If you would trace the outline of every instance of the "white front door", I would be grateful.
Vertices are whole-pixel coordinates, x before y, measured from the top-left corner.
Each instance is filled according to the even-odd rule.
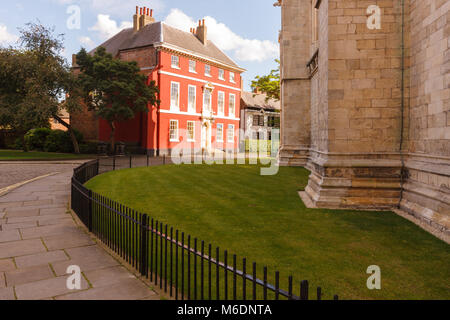
[[[212,131],[210,122],[208,121],[209,122],[204,122],[202,126],[201,141],[201,145],[202,149],[209,151],[211,150],[211,145]]]

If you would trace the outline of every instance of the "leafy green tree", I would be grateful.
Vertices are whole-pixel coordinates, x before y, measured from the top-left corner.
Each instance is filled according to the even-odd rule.
[[[256,76],[255,80],[252,81],[251,86],[252,89],[256,89],[261,92],[265,93],[267,96],[266,100],[273,99],[280,101],[280,60],[276,58],[275,62],[278,64],[278,68],[271,71],[268,75],[262,76]]]
[[[0,125],[15,130],[23,135],[31,128],[42,127],[49,127],[49,118],[54,118],[68,129],[76,153],[79,153],[78,143],[70,125],[58,116],[63,108],[70,112],[77,111],[80,107],[77,101],[77,83],[66,61],[61,55],[64,41],[63,35],[54,35],[54,28],[48,28],[38,23],[28,23],[25,28],[20,30],[20,45],[16,47],[0,48]],[[61,103],[67,92],[71,92],[71,97],[67,99],[65,103]]]
[[[88,109],[94,111],[97,116],[107,121],[111,129],[110,140],[111,148],[114,153],[115,141],[114,137],[117,123],[134,118],[137,112],[148,112],[149,105],[159,105],[157,98],[158,89],[153,81],[147,83],[147,77],[140,73],[140,69],[135,61],[125,61],[113,58],[111,54],[107,53],[105,48],[99,47],[93,55],[88,54],[84,48],[77,55],[77,63],[81,71],[78,78],[84,101],[87,105]]]

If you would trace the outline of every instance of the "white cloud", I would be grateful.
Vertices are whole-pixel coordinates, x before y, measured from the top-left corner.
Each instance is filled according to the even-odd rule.
[[[269,59],[273,59],[279,56],[279,46],[278,44],[268,40],[246,39],[236,34],[228,27],[224,24],[209,16],[203,18],[208,29],[208,39],[214,42],[221,50],[233,52],[236,58],[242,61],[252,61],[261,62]],[[165,23],[185,31],[189,31],[190,28],[197,26],[197,21],[187,15],[179,9],[172,9],[170,13],[165,19]]]
[[[18,36],[17,36],[13,34],[9,33],[6,26],[2,24],[0,24],[0,45],[4,45],[11,44],[16,41],[18,40]]]
[[[91,38],[86,36],[81,36],[83,37],[79,37],[79,41],[82,45],[86,46],[86,47],[88,50],[93,48],[95,47],[95,43],[94,42]]]
[[[95,25],[88,30],[98,32],[99,37],[103,40],[107,40],[118,33],[125,28],[129,28],[133,26],[132,22],[124,21],[118,26],[116,21],[111,19],[109,15],[99,14],[97,17],[97,21]]]

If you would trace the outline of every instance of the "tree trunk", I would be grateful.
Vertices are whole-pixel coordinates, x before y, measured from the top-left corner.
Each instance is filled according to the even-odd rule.
[[[79,145],[71,125],[66,122],[61,118],[57,115],[56,114],[52,117],[65,127],[67,128],[72,142],[73,143],[74,151],[75,154],[80,154],[80,152]]]
[[[115,126],[114,121],[113,121],[109,123],[111,130],[110,137],[110,141],[111,151],[114,155],[115,153]]]

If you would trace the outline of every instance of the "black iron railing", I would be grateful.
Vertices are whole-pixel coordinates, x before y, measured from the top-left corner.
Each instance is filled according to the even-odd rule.
[[[152,158],[143,156],[102,158],[88,162],[75,169],[72,181],[71,208],[88,228],[93,233],[105,244],[119,255],[128,263],[162,290],[176,299],[226,300],[230,299],[275,300],[281,299],[298,300],[306,300],[312,297],[322,300],[322,291],[319,286],[315,293],[310,293],[308,280],[294,282],[292,275],[281,281],[279,271],[274,272],[272,279],[276,285],[269,283],[269,274],[267,266],[262,268],[262,280],[258,278],[258,267],[255,262],[248,264],[246,258],[238,259],[236,255],[194,238],[144,214],[105,197],[86,188],[83,184],[100,173],[123,168],[128,168],[140,166],[161,165],[171,162],[167,157]],[[333,299],[338,299],[336,294]]]

